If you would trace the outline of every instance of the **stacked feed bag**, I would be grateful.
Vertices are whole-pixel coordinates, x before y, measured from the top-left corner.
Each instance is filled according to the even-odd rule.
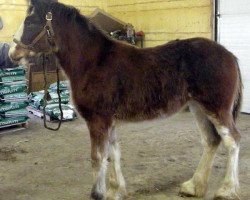
[[[56,120],[60,119],[59,98],[57,92],[57,83],[52,83],[54,84],[51,84],[48,90],[47,99],[47,105],[45,109],[46,115],[50,116],[51,120]],[[67,81],[61,81],[59,85],[59,87],[61,99],[63,114],[63,120],[71,120],[75,119],[76,115],[73,106],[69,103],[70,99],[69,82]],[[30,94],[31,98],[30,106],[31,106],[35,109],[42,111],[43,111],[44,102],[43,97],[44,99],[44,90],[42,90],[37,92],[33,92]]]
[[[0,128],[17,124],[26,123],[28,119],[28,113],[26,109],[28,105],[28,96],[26,91],[27,89],[27,85],[26,76],[25,78],[26,71],[25,67],[16,67],[18,68],[4,69],[0,69]]]

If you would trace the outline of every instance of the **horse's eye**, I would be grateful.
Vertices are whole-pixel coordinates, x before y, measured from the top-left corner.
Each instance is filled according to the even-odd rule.
[[[30,20],[25,20],[24,24],[27,26],[30,26],[32,24]]]

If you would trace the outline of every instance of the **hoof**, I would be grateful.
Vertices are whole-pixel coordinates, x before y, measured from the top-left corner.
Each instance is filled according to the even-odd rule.
[[[240,195],[235,192],[229,191],[225,191],[224,189],[224,191],[219,193],[218,191],[213,200],[241,200]]]
[[[113,194],[109,193],[107,195],[107,200],[122,200],[123,198],[121,194],[119,193],[114,193],[116,194],[112,193]]]
[[[241,198],[237,196],[215,196],[213,200],[241,200]]]
[[[121,189],[117,190],[112,188],[110,188],[107,193],[107,200],[120,200],[124,199],[127,195],[126,196],[126,191],[125,187],[124,189],[119,188]]]
[[[104,195],[95,191],[92,191],[91,194],[91,199],[96,200],[105,200],[105,199]]]
[[[184,182],[181,186],[179,193],[179,196],[190,197],[203,197],[205,194],[206,189],[204,189],[203,185],[205,184],[194,184],[194,183],[193,179],[189,179],[191,180]]]
[[[215,195],[214,200],[241,200],[240,195],[240,191],[239,187],[235,186],[231,186],[226,184],[224,184],[217,192]]]

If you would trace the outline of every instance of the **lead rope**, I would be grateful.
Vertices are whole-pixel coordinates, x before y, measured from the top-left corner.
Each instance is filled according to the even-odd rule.
[[[47,126],[46,119],[46,110],[48,93],[47,82],[47,68],[49,61],[49,55],[44,53],[42,55],[43,59],[43,63],[44,81],[44,87],[43,108],[43,115],[44,127],[49,130],[55,131],[59,130],[62,122],[63,117],[63,113],[61,103],[60,86],[59,69],[57,58],[55,57],[54,53],[52,54],[55,59],[56,63],[56,67],[57,81],[57,89],[59,108],[60,112],[60,116],[59,123],[57,128],[52,128]]]

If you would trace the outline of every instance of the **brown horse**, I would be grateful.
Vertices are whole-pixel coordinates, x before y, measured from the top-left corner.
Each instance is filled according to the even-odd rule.
[[[28,57],[41,52],[53,52],[57,57],[71,84],[73,100],[80,114],[86,121],[90,132],[92,165],[94,173],[94,184],[92,190],[91,197],[96,200],[109,198],[114,199],[120,199],[126,193],[125,184],[120,165],[120,152],[115,131],[115,122],[119,120],[139,121],[169,116],[177,112],[187,104],[196,119],[201,132],[204,151],[198,167],[191,179],[181,185],[180,194],[188,196],[201,197],[205,195],[209,175],[216,151],[221,141],[225,146],[228,152],[228,162],[225,177],[214,199],[239,199],[238,160],[240,135],[235,125],[235,121],[240,108],[242,88],[240,72],[235,56],[219,44],[204,38],[197,38],[173,41],[164,45],[151,48],[140,49],[133,46],[116,41],[110,38],[93,24],[90,20],[79,13],[75,8],[51,1],[31,0],[27,16],[15,39],[16,44],[12,48],[10,55],[12,59],[17,61],[23,57]],[[112,166],[112,172],[110,178],[110,187],[107,193],[105,183],[107,167],[109,162]]]

